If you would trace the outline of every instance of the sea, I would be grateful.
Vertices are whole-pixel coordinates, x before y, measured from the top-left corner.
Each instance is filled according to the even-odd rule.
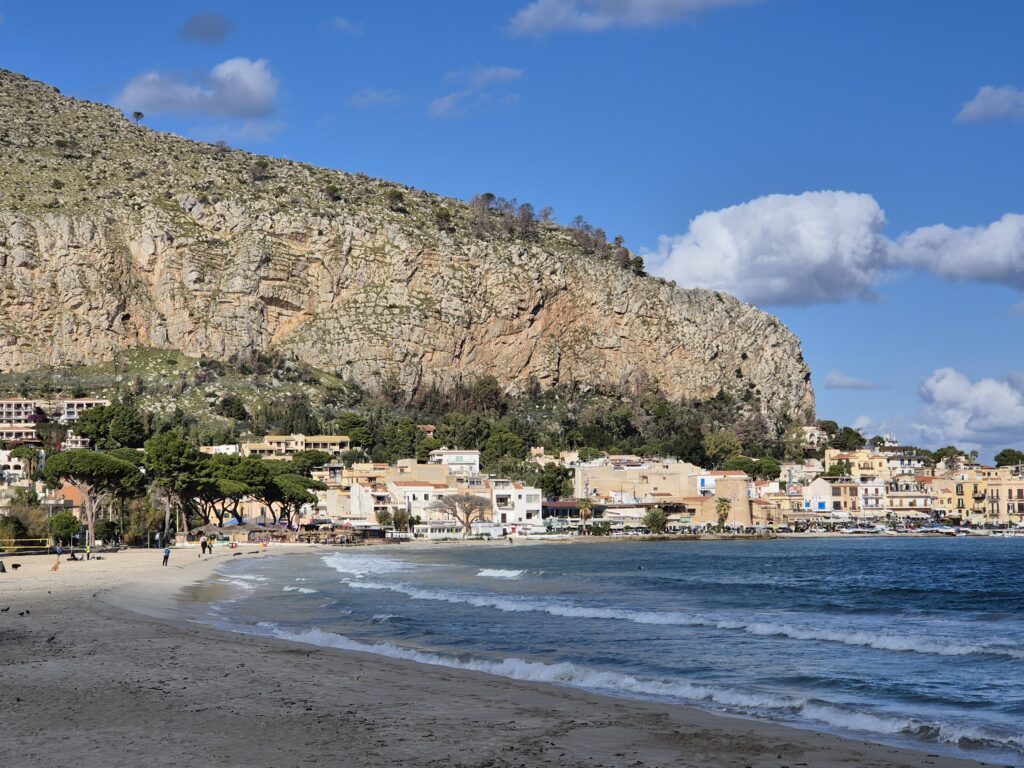
[[[878,742],[1024,767],[1024,538],[879,538],[697,541],[401,546],[355,548],[307,555],[244,555],[224,564],[197,619],[224,629],[576,688],[615,696],[689,705],[734,716],[764,719]]]

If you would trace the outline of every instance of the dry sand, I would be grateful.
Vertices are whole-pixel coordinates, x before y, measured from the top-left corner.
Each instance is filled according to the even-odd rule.
[[[97,768],[179,766],[244,766],[252,768],[322,765],[368,768],[387,766],[530,768],[536,766],[645,767],[719,766],[789,768],[841,766],[970,766],[978,764],[673,706],[616,699],[577,691],[373,656],[227,633],[183,621],[175,610],[176,595],[186,586],[203,580],[232,555],[226,547],[212,558],[198,560],[195,549],[173,549],[169,568],[160,567],[160,550],[122,551],[88,563],[65,562],[55,574],[49,570],[54,557],[3,557],[8,566],[19,561],[23,568],[0,575],[0,624],[0,739],[4,766]]]

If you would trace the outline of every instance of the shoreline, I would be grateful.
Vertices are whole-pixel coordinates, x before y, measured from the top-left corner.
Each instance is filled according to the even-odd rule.
[[[690,707],[606,696],[551,684],[519,681],[482,673],[220,630],[183,619],[179,603],[188,586],[211,580],[218,566],[233,559],[231,550],[200,560],[190,548],[173,549],[169,568],[160,568],[157,550],[122,551],[88,563],[64,563],[56,574],[49,572],[50,558],[32,558],[17,573],[0,576],[0,617],[0,654],[10,706],[0,721],[0,736],[20,766],[54,766],[53,750],[68,751],[68,763],[83,767],[115,765],[179,765],[190,758],[212,764],[262,766],[317,764],[364,766],[691,766],[929,766],[964,768],[982,763],[850,739],[781,724],[717,714]],[[291,553],[335,552],[334,547],[276,545],[265,555],[247,555],[256,548],[242,547],[243,557],[275,557]]]

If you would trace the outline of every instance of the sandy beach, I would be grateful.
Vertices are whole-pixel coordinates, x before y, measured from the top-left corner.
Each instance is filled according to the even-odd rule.
[[[274,767],[324,764],[336,766],[472,766],[492,768],[546,766],[762,766],[776,768],[847,766],[970,766],[978,763],[860,742],[751,720],[719,716],[689,708],[603,697],[560,687],[518,682],[482,674],[223,632],[183,620],[175,605],[182,590],[209,577],[232,553],[226,547],[212,558],[198,559],[195,549],[173,549],[169,567],[160,567],[160,550],[121,551],[90,562],[64,562],[56,573],[50,570],[54,557],[3,557],[9,571],[1,576],[0,642],[3,702],[0,734],[7,765],[96,767],[200,765]],[[277,546],[269,555],[283,554],[290,548]]]

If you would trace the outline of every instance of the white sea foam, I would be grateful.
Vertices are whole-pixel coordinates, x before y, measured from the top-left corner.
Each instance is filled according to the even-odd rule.
[[[345,552],[323,556],[322,561],[328,566],[341,573],[354,575],[359,578],[369,575],[392,573],[410,570],[416,567],[414,564],[384,556],[349,553]]]
[[[511,579],[517,578],[523,574],[524,570],[488,569],[482,569],[476,574],[480,577],[490,578]]]
[[[987,730],[854,710],[819,700],[802,697],[717,687],[680,680],[657,680],[614,672],[594,670],[566,662],[548,664],[516,658],[505,658],[497,660],[459,658],[405,648],[389,642],[365,643],[317,628],[298,632],[288,631],[272,624],[261,623],[274,637],[315,645],[375,654],[438,666],[472,670],[525,681],[557,684],[600,692],[644,698],[672,699],[741,713],[790,720],[809,720],[843,730],[888,737],[905,736],[963,746],[984,746],[1024,752],[1024,736],[1000,734]],[[381,620],[393,618],[382,614]]]
[[[536,602],[498,596],[425,589],[406,584],[365,581],[348,581],[350,587],[365,589],[382,589],[401,593],[418,600],[430,600],[495,609],[505,612],[540,612],[559,617],[627,621],[639,624],[706,627],[724,630],[742,631],[757,636],[785,637],[797,640],[831,642],[852,646],[870,647],[881,650],[948,656],[991,655],[1024,660],[1024,650],[1008,647],[1002,643],[974,644],[951,641],[947,643],[935,638],[913,635],[895,635],[863,630],[808,627],[779,622],[751,621],[671,611],[637,611],[548,602]]]
[[[283,591],[288,592],[297,592],[301,594],[314,594],[319,591],[310,588],[293,586],[290,585],[283,587]]]
[[[250,581],[237,579],[229,579],[221,578],[221,582],[229,584],[249,590],[254,590],[257,586]]]
[[[267,577],[254,575],[250,574],[230,574],[231,578],[249,581],[266,581],[269,579]]]

